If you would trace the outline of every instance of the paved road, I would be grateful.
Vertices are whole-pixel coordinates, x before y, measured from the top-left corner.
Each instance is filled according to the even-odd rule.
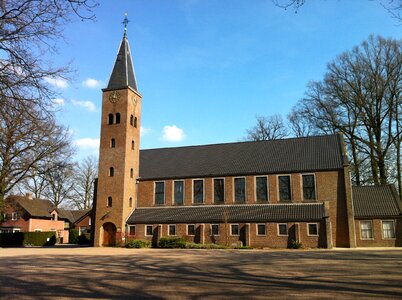
[[[0,299],[47,299],[54,298],[125,299],[254,299],[276,298],[302,299],[321,298],[329,299],[376,298],[386,298],[395,299],[402,298],[402,249],[384,250],[333,250],[301,251],[223,250],[180,250],[97,248],[23,248],[19,249],[0,249]]]

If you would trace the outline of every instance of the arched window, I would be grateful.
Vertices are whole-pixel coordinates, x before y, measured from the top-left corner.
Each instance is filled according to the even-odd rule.
[[[133,178],[133,168],[131,168],[130,171],[130,177]]]
[[[131,149],[134,150],[135,148],[135,143],[133,140],[131,143]]]
[[[135,117],[134,120],[134,127],[137,128],[137,117]]]
[[[108,117],[108,123],[109,125],[113,124],[114,118],[113,114],[109,114]]]
[[[114,176],[114,168],[112,167],[110,167],[109,172],[109,176],[112,177]]]
[[[112,198],[110,195],[107,200],[107,207],[112,207]]]
[[[116,139],[112,138],[110,143],[110,147],[113,148],[115,148],[115,140]]]
[[[130,117],[130,125],[133,126],[134,124],[134,117],[132,114]]]
[[[132,207],[132,197],[130,197],[129,200],[129,207]]]
[[[116,124],[120,124],[120,113],[116,113]]]

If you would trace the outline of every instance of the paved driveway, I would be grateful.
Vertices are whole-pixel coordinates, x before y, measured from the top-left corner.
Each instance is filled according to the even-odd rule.
[[[0,249],[0,294],[2,299],[46,299],[53,298],[140,299],[216,299],[295,298],[300,299],[323,298],[402,298],[402,250],[337,250],[297,251],[227,250],[180,250],[97,248],[23,248],[19,249]]]

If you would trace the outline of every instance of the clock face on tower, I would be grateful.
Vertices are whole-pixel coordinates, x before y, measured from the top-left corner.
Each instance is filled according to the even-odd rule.
[[[115,103],[120,99],[120,95],[117,91],[113,91],[109,96],[109,101],[113,103]]]
[[[137,98],[134,96],[133,95],[131,99],[134,106],[135,107],[137,103]]]

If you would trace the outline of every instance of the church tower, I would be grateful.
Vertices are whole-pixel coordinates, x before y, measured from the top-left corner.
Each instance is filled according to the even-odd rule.
[[[124,33],[113,69],[107,87],[102,90],[102,109],[99,162],[97,190],[94,229],[94,246],[112,246],[124,242],[126,231],[126,220],[135,208],[137,191],[136,179],[139,175],[139,156],[141,109],[141,96],[138,91],[129,44],[126,33],[128,20],[126,15],[124,22]]]

